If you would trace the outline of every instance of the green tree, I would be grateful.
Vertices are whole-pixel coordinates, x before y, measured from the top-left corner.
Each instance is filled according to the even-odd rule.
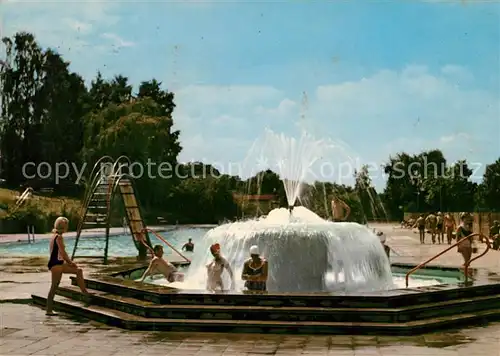
[[[483,208],[490,211],[495,212],[500,211],[500,158],[493,163],[486,166],[485,172],[483,176],[483,181],[480,186],[476,195],[479,205]]]
[[[389,162],[384,166],[384,170],[388,177],[386,187],[384,193],[384,204],[391,219],[398,220],[402,220],[404,211],[428,211],[430,208],[427,203],[426,197],[429,186],[426,182],[444,176],[446,172],[446,160],[440,150],[431,150],[415,155],[410,155],[406,153],[400,153],[393,157],[389,157]]]
[[[375,188],[373,187],[371,178],[369,174],[369,169],[367,165],[363,165],[359,171],[355,171],[354,177],[355,179],[355,184],[354,189],[357,195],[362,208],[362,212],[364,215],[366,220],[369,221],[379,218],[385,218],[383,211],[382,203]]]
[[[143,174],[138,170],[134,171],[140,193],[141,200],[146,207],[155,208],[163,206],[169,189],[172,185],[176,173],[174,169],[177,165],[177,157],[181,150],[179,139],[179,131],[173,129],[173,121],[171,117],[162,115],[164,110],[153,99],[147,98],[132,101],[118,105],[111,104],[103,110],[92,113],[86,118],[85,141],[82,153],[86,162],[94,162],[104,155],[108,155],[115,158],[124,155],[128,156],[132,162],[136,162],[144,168]],[[138,165],[134,168],[139,169]]]
[[[71,162],[81,167],[80,152],[83,147],[83,118],[89,108],[87,91],[82,78],[75,73],[70,73],[68,69],[69,63],[64,61],[60,55],[51,50],[47,50],[44,54],[44,76],[42,82],[40,104],[43,108],[43,141],[40,147],[45,161],[50,163],[53,168],[56,162]],[[66,183],[55,187],[62,193],[75,193],[75,187],[72,183],[76,181],[75,172],[71,171]]]
[[[3,38],[2,41],[6,49],[5,61],[0,70],[1,116],[0,138],[1,144],[3,176],[11,186],[15,186],[24,180],[22,176],[22,166],[27,162],[39,163],[42,161],[41,152],[38,148],[42,145],[42,135],[43,99],[41,92],[43,73],[43,54],[33,35],[25,32],[18,32],[11,38]]]
[[[469,167],[465,159],[457,162],[453,165],[447,168],[445,175],[440,177],[431,177],[425,181],[425,185],[427,194],[425,200],[431,211],[469,211],[475,208],[475,197],[477,188],[477,184],[469,180],[473,172]]]

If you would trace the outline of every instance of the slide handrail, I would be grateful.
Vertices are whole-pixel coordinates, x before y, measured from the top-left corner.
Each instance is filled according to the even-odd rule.
[[[180,252],[172,245],[167,241],[159,234],[155,231],[149,228],[145,228],[144,227],[143,232],[150,232],[154,234],[155,236],[163,242],[174,251],[182,258],[186,260],[187,262],[191,263],[191,260],[189,259]]]
[[[26,200],[34,191],[33,188],[29,187],[23,191],[23,192],[16,200],[16,202],[13,211],[16,211]]]
[[[470,264],[474,261],[483,256],[490,250],[491,246],[489,239],[484,235],[480,233],[473,233],[461,239],[455,243],[431,258],[421,263],[412,269],[407,273],[405,277],[406,287],[408,287],[409,282],[409,278],[411,274],[424,267],[429,263],[441,256],[467,239],[469,239],[476,236],[480,236],[482,240],[486,241],[487,247],[485,251],[479,255],[471,259],[466,263],[464,265],[465,280],[467,283],[468,277],[468,269]]]

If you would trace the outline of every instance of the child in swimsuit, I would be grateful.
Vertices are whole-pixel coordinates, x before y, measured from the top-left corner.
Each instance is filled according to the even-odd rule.
[[[162,245],[156,245],[153,249],[154,256],[149,265],[148,269],[144,273],[140,280],[142,283],[147,276],[157,273],[164,275],[168,282],[183,281],[183,275],[177,271],[177,268],[172,264],[164,259],[163,258],[164,251]]]
[[[250,258],[244,264],[242,275],[242,279],[245,280],[245,287],[250,291],[266,291],[267,289],[268,267],[268,263],[265,259],[260,256],[258,246],[252,246],[250,249]]]
[[[457,230],[456,234],[457,242],[464,238],[473,234],[473,220],[472,216],[468,213],[460,213],[461,224]],[[473,238],[469,237],[463,241],[458,244],[458,252],[461,253],[464,259],[464,265],[470,261],[472,254],[472,243]]]
[[[220,246],[217,242],[210,247],[210,251],[214,258],[207,266],[207,290],[214,292],[218,287],[220,290],[224,290],[224,287],[222,278],[222,274],[225,268],[227,270],[230,276],[232,284],[230,288],[233,289],[235,285],[234,280],[234,275],[231,267],[228,261],[221,255],[220,250]]]

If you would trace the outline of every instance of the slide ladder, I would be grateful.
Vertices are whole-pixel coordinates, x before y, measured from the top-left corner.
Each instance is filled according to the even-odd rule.
[[[127,223],[133,238],[133,242],[138,250],[143,248],[139,238],[142,233],[144,235],[146,243],[150,246],[151,244],[141,212],[132,177],[128,174],[122,174],[123,167],[122,160],[127,158],[123,156],[117,159],[114,163],[110,157],[106,156],[100,159],[96,164],[90,176],[91,177],[82,207],[81,217],[77,231],[76,239],[72,255],[72,259],[79,258],[102,258],[107,265],[109,252],[111,215],[115,195],[118,193],[122,200]],[[91,246],[80,246],[83,229],[99,228],[104,229],[104,233],[95,231],[99,236],[85,238],[86,245],[90,244]],[[77,250],[87,250],[98,251],[99,255],[77,255]]]

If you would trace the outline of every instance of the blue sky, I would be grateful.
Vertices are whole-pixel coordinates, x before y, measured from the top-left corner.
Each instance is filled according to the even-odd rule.
[[[355,164],[381,165],[391,154],[441,148],[450,161],[465,158],[482,167],[500,157],[500,2],[408,1],[241,2],[179,1],[31,2],[18,0],[2,4],[3,32],[7,36],[18,30],[32,31],[42,45],[57,48],[72,64],[72,68],[90,81],[98,69],[107,77],[117,74],[127,75],[134,84],[155,77],[176,94],[177,109],[174,114],[175,126],[181,130],[182,160],[202,160],[234,173],[238,162],[243,162],[251,146],[268,128],[296,137],[304,126],[314,136],[342,143],[343,149],[328,149],[321,160],[332,162],[335,167],[346,160]],[[319,179],[350,183],[349,173],[326,173],[315,167],[312,174]],[[380,172],[374,172],[376,186],[384,185]],[[246,166],[254,166],[252,158],[246,160]]]

